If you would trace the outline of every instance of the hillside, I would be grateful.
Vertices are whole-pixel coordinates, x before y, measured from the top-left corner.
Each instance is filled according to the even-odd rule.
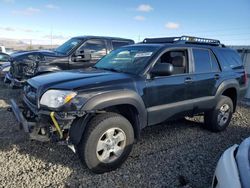
[[[32,44],[28,43],[22,40],[15,39],[1,38],[0,39],[0,45],[2,45],[6,47],[7,48],[9,48],[15,50],[26,50],[43,49],[50,49],[55,48],[59,45],[48,45]]]

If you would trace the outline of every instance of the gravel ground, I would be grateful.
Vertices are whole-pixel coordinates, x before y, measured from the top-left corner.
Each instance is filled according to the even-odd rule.
[[[108,173],[97,175],[90,172],[80,161],[77,156],[66,147],[48,143],[41,143],[33,141],[29,141],[23,132],[19,131],[14,116],[8,110],[10,98],[21,99],[19,90],[10,90],[0,82],[0,171],[0,186],[5,187],[109,187],[203,187],[209,187],[211,183],[214,170],[217,162],[220,156],[226,148],[236,143],[240,143],[246,137],[250,136],[250,108],[241,104],[237,110],[230,125],[225,132],[217,133],[212,133],[202,128],[202,124],[198,121],[185,120],[147,128],[143,130],[141,140],[135,145],[131,154],[127,161],[118,170]]]

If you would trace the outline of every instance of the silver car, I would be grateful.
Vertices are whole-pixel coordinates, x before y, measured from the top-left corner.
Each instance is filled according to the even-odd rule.
[[[220,158],[216,168],[212,184],[212,188],[249,188],[250,186],[250,137],[246,139],[239,145],[236,144],[226,150]]]

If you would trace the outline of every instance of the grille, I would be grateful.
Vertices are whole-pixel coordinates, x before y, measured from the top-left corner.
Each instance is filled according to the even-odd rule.
[[[31,62],[20,62],[22,63],[18,62],[12,62],[11,65],[11,72],[14,77],[19,78],[25,78],[29,76],[33,76],[35,71],[35,64]]]
[[[10,70],[13,76],[17,78],[21,78],[23,73],[23,72],[20,66],[16,63],[11,63],[11,69]]]
[[[32,87],[31,85],[27,84],[24,88],[24,95],[27,100],[28,100],[28,102],[36,106],[37,106],[37,92],[36,88]]]

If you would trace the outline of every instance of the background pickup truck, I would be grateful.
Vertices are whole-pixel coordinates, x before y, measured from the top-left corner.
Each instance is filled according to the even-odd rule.
[[[134,40],[120,38],[110,37],[86,36],[81,36],[72,38],[54,50],[52,51],[38,50],[40,51],[27,51],[23,52],[15,53],[11,55],[11,67],[9,73],[5,77],[5,83],[10,83],[14,87],[21,87],[26,80],[34,76],[40,75],[46,73],[62,70],[77,69],[87,68],[92,66],[100,59],[114,49],[118,48],[125,45],[134,44]]]

